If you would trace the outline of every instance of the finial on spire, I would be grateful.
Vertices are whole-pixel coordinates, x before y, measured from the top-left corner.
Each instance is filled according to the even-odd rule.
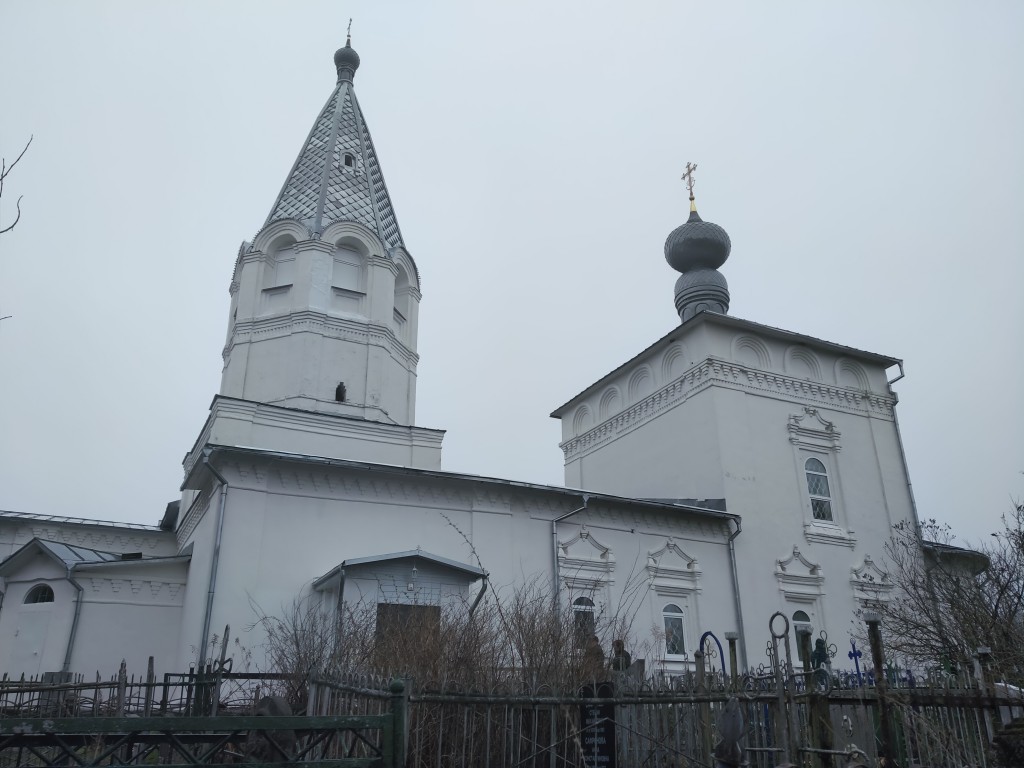
[[[697,164],[688,162],[686,166],[686,170],[681,178],[685,181],[688,192],[691,205],[691,211],[696,211],[694,192],[693,192],[695,181],[692,173],[697,169]]]
[[[346,45],[349,46],[351,45],[351,34],[352,18],[350,17],[347,28],[347,34]]]

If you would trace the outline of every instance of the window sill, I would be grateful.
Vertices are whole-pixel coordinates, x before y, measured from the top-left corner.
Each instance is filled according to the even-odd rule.
[[[837,525],[818,521],[804,523],[805,538],[808,542],[842,546],[852,548],[857,544],[852,532]]]

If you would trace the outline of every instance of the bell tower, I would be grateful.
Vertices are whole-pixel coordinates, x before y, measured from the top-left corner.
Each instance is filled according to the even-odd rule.
[[[230,287],[231,298],[220,395],[231,398],[394,425],[414,425],[418,310],[421,295],[418,270],[404,243],[371,136],[354,91],[353,80],[361,60],[349,41],[334,54],[337,82],[303,146],[261,230],[239,250]]]
[[[419,271],[404,242],[385,182],[376,150],[352,85],[360,60],[349,39],[334,55],[337,82],[305,141],[263,225],[251,241],[241,243],[229,288],[230,302],[221,385],[203,429],[184,463],[187,477],[209,447],[230,446],[335,459],[373,462],[425,469],[440,469],[443,431],[415,426],[418,314],[421,295]]]

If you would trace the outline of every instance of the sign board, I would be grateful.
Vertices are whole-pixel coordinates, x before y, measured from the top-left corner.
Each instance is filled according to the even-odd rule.
[[[582,755],[585,768],[616,768],[616,749],[615,704],[596,702],[590,703],[585,700],[596,696],[593,686],[587,686],[580,692],[584,700],[580,706]],[[614,687],[609,683],[601,683],[597,685],[596,699],[610,698],[614,697]]]

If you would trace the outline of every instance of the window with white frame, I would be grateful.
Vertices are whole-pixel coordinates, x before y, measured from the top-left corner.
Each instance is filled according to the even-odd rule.
[[[810,499],[812,514],[815,520],[833,522],[831,495],[826,467],[823,462],[816,458],[808,458],[804,466],[808,492]]]
[[[685,656],[684,623],[685,614],[678,604],[671,603],[665,605],[662,612],[663,617],[665,640],[665,653],[667,658],[676,658]]]

